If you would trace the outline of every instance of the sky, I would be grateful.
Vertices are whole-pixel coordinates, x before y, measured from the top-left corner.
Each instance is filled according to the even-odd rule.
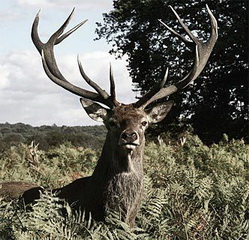
[[[98,124],[87,116],[79,101],[79,97],[67,91],[53,83],[45,74],[42,66],[41,59],[31,40],[30,34],[32,23],[37,12],[41,9],[40,15],[39,32],[41,39],[45,42],[60,26],[68,16],[75,6],[75,12],[68,29],[74,26],[83,20],[88,19],[85,24],[61,43],[55,47],[56,58],[60,69],[67,80],[80,87],[90,89],[80,75],[77,63],[77,55],[79,55],[87,75],[101,86],[105,90],[109,91],[109,65],[112,64],[116,86],[117,97],[120,102],[127,103],[135,101],[135,94],[132,90],[132,83],[126,68],[127,63],[125,58],[120,60],[116,59],[107,52],[112,48],[103,40],[93,41],[98,36],[95,34],[96,22],[103,22],[102,14],[107,13],[112,10],[112,0],[0,0],[0,27],[1,31],[0,60],[0,123],[15,123],[20,122],[36,126],[57,124],[59,126],[66,125],[71,126],[82,125],[93,125]]]

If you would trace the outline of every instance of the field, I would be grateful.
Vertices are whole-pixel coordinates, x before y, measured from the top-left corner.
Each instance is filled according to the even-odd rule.
[[[127,239],[190,240],[194,239],[211,240],[245,240],[249,238],[249,147],[241,140],[233,140],[229,141],[225,135],[220,143],[209,146],[204,145],[197,136],[190,134],[185,134],[179,141],[169,142],[162,137],[159,141],[151,141],[146,144],[144,166],[145,172],[144,183],[145,187],[142,207],[136,220],[137,227],[132,229],[120,220],[118,212],[110,212],[105,223],[97,223],[92,220],[84,221],[84,212],[73,213],[67,204],[59,200],[49,192],[45,193],[39,201],[33,206],[33,211],[28,211],[19,201],[0,201],[0,239],[15,239],[19,240],[38,239]],[[64,185],[80,177],[90,175],[93,170],[99,155],[101,151],[83,147],[76,147],[68,143],[63,144],[48,150],[41,150],[34,144],[29,145],[22,143],[7,149],[1,154],[0,181],[26,181],[36,183],[47,188],[52,188]]]

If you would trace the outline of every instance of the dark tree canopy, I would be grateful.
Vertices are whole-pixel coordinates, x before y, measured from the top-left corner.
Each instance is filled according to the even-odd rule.
[[[207,143],[219,141],[223,133],[227,133],[230,137],[237,138],[247,137],[248,133],[247,124],[248,116],[248,1],[220,0],[199,1],[195,0],[114,0],[113,5],[114,10],[104,15],[104,24],[98,23],[97,33],[100,38],[104,38],[113,45],[110,52],[119,56],[128,55],[128,69],[136,90],[144,93],[163,77],[166,67],[170,68],[169,82],[178,80],[191,69],[194,49],[189,49],[166,29],[157,19],[161,19],[180,33],[184,33],[168,5],[173,6],[189,28],[202,40],[207,40],[210,34],[211,27],[205,4],[207,3],[218,21],[219,31],[218,41],[206,67],[194,84],[181,93],[170,97],[177,103],[169,118],[162,123],[160,130],[165,130],[168,123],[177,123],[181,122],[191,124],[195,132]]]

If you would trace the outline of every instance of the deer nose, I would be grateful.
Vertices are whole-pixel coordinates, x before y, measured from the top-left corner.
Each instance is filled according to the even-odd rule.
[[[131,143],[137,140],[138,140],[138,136],[137,132],[131,130],[127,130],[123,132],[121,136],[122,140],[124,140],[126,142],[131,142]]]

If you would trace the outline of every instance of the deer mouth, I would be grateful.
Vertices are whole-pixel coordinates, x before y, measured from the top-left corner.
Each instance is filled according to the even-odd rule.
[[[132,150],[136,148],[139,144],[134,142],[126,142],[128,143],[124,143],[122,144],[123,148]]]

